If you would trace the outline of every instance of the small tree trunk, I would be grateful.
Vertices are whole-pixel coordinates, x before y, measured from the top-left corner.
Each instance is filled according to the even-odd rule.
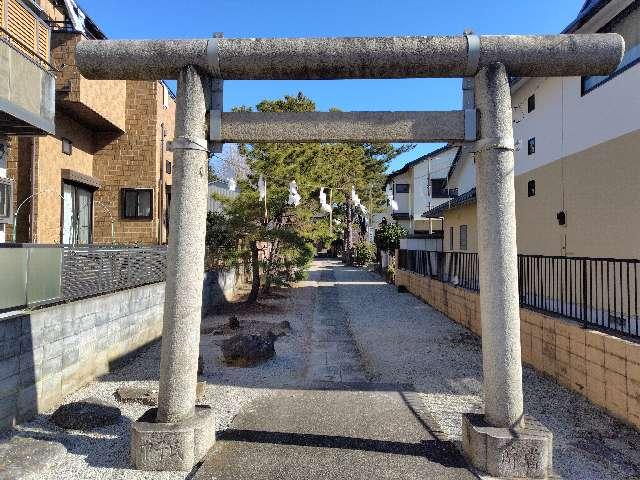
[[[274,258],[276,258],[278,246],[279,246],[279,241],[280,240],[276,239],[272,246],[267,264],[267,268],[265,270],[265,284],[263,288],[263,291],[265,294],[270,292],[272,284],[273,275],[272,270],[274,263]]]
[[[250,244],[251,255],[252,277],[252,287],[247,300],[248,303],[252,303],[256,302],[259,294],[260,286],[260,273],[259,256],[259,252],[257,242],[253,241]]]

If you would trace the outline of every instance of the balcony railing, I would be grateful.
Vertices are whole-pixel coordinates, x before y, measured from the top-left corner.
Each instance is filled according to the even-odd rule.
[[[432,198],[453,198],[458,196],[458,190],[457,188],[453,188],[447,189],[448,188],[445,188],[441,189],[433,189]]]
[[[30,48],[24,43],[14,36],[8,31],[0,27],[0,40],[13,48],[28,60],[37,65],[44,70],[50,73],[54,73],[58,70],[49,62],[49,55],[45,58],[35,51]]]
[[[107,245],[86,245],[0,244],[0,264],[2,268],[0,279],[0,311],[14,310],[26,307],[41,306],[109,293],[164,281],[166,276],[166,246],[149,246],[143,247]]]

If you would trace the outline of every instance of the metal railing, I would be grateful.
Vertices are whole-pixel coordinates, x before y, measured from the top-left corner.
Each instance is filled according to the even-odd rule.
[[[530,255],[518,254],[518,286],[521,305],[556,314],[582,322],[586,326],[596,327],[639,338],[638,273],[640,260],[601,258]],[[475,291],[479,291],[478,253],[399,250],[399,268]]]
[[[638,259],[625,259],[524,255],[519,255],[518,260],[520,300],[521,304],[581,321],[586,325],[590,325],[640,338],[638,319]]]
[[[478,266],[478,258],[476,253],[458,252],[424,251],[422,250],[399,250],[399,268],[411,271],[420,275],[427,276],[471,290],[478,291],[479,287]]]
[[[166,277],[166,246],[158,246],[70,245],[14,244],[0,244],[0,263],[3,267],[3,274],[0,278],[0,311],[47,305],[110,293],[164,281]]]
[[[146,246],[142,247],[102,245],[72,246],[64,245],[63,249],[62,264],[62,298],[67,301],[92,296],[104,294],[164,281],[166,277],[166,246]]]

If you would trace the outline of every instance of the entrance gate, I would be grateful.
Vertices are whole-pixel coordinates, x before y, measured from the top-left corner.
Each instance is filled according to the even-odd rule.
[[[543,478],[551,465],[551,433],[523,412],[514,183],[514,145],[509,77],[531,77],[607,75],[616,68],[624,52],[624,40],[617,34],[530,36],[476,36],[468,32],[461,36],[444,36],[365,38],[216,38],[197,40],[140,41],[82,41],[77,46],[77,63],[84,77],[96,79],[178,80],[174,171],[160,376],[159,408],[133,425],[131,456],[135,468],[155,470],[191,470],[213,443],[214,422],[208,410],[195,407],[202,281],[205,241],[208,151],[218,151],[223,142],[448,142],[462,144],[465,153],[476,155],[478,231],[485,415],[466,415],[463,419],[463,451],[474,466],[495,476]],[[222,112],[222,80],[403,78],[463,77],[463,110],[444,112],[320,112],[291,113]]]

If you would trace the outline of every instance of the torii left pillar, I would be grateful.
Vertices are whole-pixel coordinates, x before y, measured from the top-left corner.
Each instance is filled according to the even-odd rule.
[[[215,441],[215,423],[212,410],[207,406],[196,406],[196,392],[204,264],[208,182],[208,165],[206,115],[210,99],[210,78],[191,65],[181,69],[178,81],[175,140],[172,145],[174,152],[173,189],[170,217],[170,233],[168,250],[158,409],[152,409],[132,426],[131,458],[134,468],[146,470],[175,470],[188,471],[204,457]]]

